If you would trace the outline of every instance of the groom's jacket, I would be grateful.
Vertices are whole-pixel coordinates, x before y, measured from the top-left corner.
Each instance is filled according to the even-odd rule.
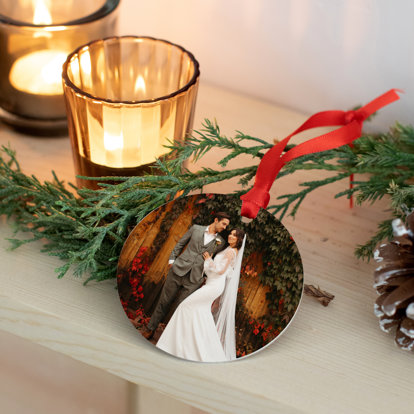
[[[224,248],[224,239],[218,235],[210,242],[204,246],[204,233],[207,226],[193,225],[177,243],[171,254],[169,259],[174,261],[172,269],[175,274],[179,276],[183,276],[190,272],[190,282],[202,282],[204,263],[203,253],[207,251],[212,256],[220,251]],[[187,246],[183,253],[182,252],[185,246]]]

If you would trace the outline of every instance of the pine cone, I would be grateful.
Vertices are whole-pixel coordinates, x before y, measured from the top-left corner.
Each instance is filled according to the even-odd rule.
[[[402,349],[411,351],[414,350],[414,212],[407,217],[407,228],[399,218],[393,221],[394,238],[391,242],[381,245],[374,253],[375,260],[380,263],[374,274],[375,281],[374,285],[379,296],[376,301],[374,311],[376,316],[379,317],[379,323],[382,330],[388,333],[395,332],[395,341]]]

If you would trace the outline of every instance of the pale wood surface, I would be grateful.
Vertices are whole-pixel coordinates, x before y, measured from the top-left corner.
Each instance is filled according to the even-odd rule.
[[[393,343],[392,337],[381,332],[373,312],[374,292],[372,285],[373,264],[360,263],[353,255],[354,247],[372,235],[379,220],[387,216],[387,204],[349,209],[347,199],[333,199],[334,194],[348,185],[345,181],[317,191],[305,201],[295,221],[287,218],[283,222],[295,239],[302,257],[306,283],[318,285],[335,295],[334,301],[326,309],[310,298],[304,297],[296,316],[284,334],[267,348],[241,361],[221,364],[201,364],[182,361],[160,352],[138,334],[123,312],[113,281],[83,287],[82,281],[69,275],[58,281],[53,269],[62,264],[57,259],[40,253],[41,242],[11,252],[6,250],[11,230],[3,218],[0,224],[0,328],[115,374],[122,378],[164,393],[210,412],[230,413],[365,413],[412,412],[414,371],[413,355],[399,350]],[[195,128],[199,128],[201,119],[216,117],[224,133],[230,135],[235,129],[271,140],[275,137],[282,138],[293,130],[305,119],[304,115],[205,85],[200,86]],[[42,178],[50,178],[50,170],[54,168],[60,177],[74,181],[69,142],[67,138],[34,138],[18,135],[0,124],[0,144],[9,142],[18,152],[23,169]],[[325,174],[305,173],[283,178],[273,186],[272,197],[294,191],[298,183]],[[214,165],[220,152],[212,150],[199,165]],[[235,184],[230,182],[210,187],[209,191],[224,192],[231,191]],[[251,161],[247,158],[236,162],[244,165]]]
[[[0,331],[0,412],[7,414],[94,414],[133,414],[138,414],[135,408],[137,404],[129,405],[130,383],[118,377],[96,368],[17,336],[4,331]],[[140,407],[145,402],[140,397]]]

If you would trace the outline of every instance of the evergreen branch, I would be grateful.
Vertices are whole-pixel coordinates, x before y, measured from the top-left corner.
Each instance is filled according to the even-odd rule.
[[[391,197],[391,206],[393,210],[401,214],[407,215],[411,213],[413,209],[414,205],[414,185],[405,186],[397,185],[394,181],[391,181],[389,186],[388,191]]]
[[[21,240],[15,237],[10,240],[11,248],[42,239],[46,241],[41,250],[65,261],[64,265],[57,269],[58,277],[63,277],[72,266],[76,276],[89,273],[85,283],[113,278],[116,274],[116,264],[124,242],[132,228],[150,212],[180,194],[186,195],[207,185],[238,177],[243,187],[247,186],[256,173],[257,165],[219,171],[212,168],[203,168],[195,173],[182,168],[182,163],[190,159],[198,160],[211,149],[221,149],[227,152],[218,163],[225,167],[229,161],[241,155],[248,155],[259,160],[272,145],[261,139],[237,132],[234,138],[223,136],[216,122],[206,120],[201,130],[196,132],[184,142],[169,144],[170,153],[163,159],[157,161],[157,168],[163,175],[152,173],[139,177],[105,177],[97,179],[103,185],[99,191],[80,189],[60,181],[54,172],[52,181],[41,183],[36,177],[25,175],[21,170],[14,151],[8,147],[2,146],[0,160],[0,213],[13,218],[15,231],[31,232],[31,238]],[[277,200],[283,201],[268,208],[282,219],[287,213],[294,216],[307,195],[316,189],[342,179],[353,173],[364,174],[363,178],[354,182],[354,187],[337,193],[335,197],[356,195],[357,203],[368,202],[372,203],[389,194],[394,217],[402,217],[414,204],[414,186],[411,185],[414,173],[414,132],[412,127],[397,125],[385,135],[366,135],[357,140],[353,147],[345,146],[322,153],[311,154],[294,160],[287,164],[277,178],[302,170],[329,170],[333,175],[325,179],[306,182],[301,184],[304,188],[294,194],[280,195]],[[364,245],[357,248],[356,256],[368,258],[379,241],[390,236],[390,220],[380,223],[378,233]]]
[[[355,250],[355,254],[357,258],[361,259],[365,259],[369,261],[372,256],[374,250],[379,243],[385,240],[391,240],[393,235],[391,223],[392,223],[393,219],[389,219],[379,223],[377,232],[369,241],[362,245],[358,245]]]
[[[117,185],[106,183],[100,191],[84,189],[77,190],[77,196],[68,191],[54,174],[54,181],[41,184],[35,177],[26,176],[17,168],[11,168],[18,165],[13,152],[7,148],[4,153],[11,158],[6,162],[2,156],[0,164],[0,214],[6,214],[14,217],[16,230],[31,232],[32,237],[24,240],[10,239],[12,248],[17,248],[23,244],[43,239],[48,241],[42,251],[66,261],[64,265],[57,269],[58,277],[62,277],[70,267],[74,267],[74,274],[79,276],[85,273],[91,274],[87,281],[94,280],[98,281],[115,277],[116,263],[125,240],[132,227],[150,212],[174,197],[180,192],[185,194],[201,188],[205,185],[254,172],[256,167],[250,167],[221,171],[204,168],[196,173],[186,171],[178,176],[171,175],[168,162],[159,161],[158,165],[165,168],[169,175],[148,175],[140,177],[119,177]],[[107,178],[99,178],[104,183]],[[228,146],[228,141],[222,145]]]
[[[272,214],[276,214],[280,213],[279,217],[281,221],[290,207],[291,209],[290,216],[294,217],[299,207],[307,195],[311,192],[318,188],[337,181],[338,181],[350,175],[347,171],[344,173],[340,173],[335,176],[327,178],[323,180],[318,180],[307,182],[301,183],[300,186],[306,187],[305,189],[296,193],[285,195],[280,196],[276,199],[286,199],[284,203],[268,206],[267,208]]]
[[[220,129],[216,121],[213,122],[206,119],[203,124],[203,128],[198,131],[194,131],[194,134],[186,139],[185,143],[171,143],[165,147],[171,150],[173,158],[168,162],[169,171],[176,173],[180,171],[182,162],[192,157],[194,161],[198,160],[210,150],[214,148],[218,148],[230,150],[232,152],[218,162],[219,165],[226,166],[228,161],[242,154],[247,154],[260,158],[264,155],[259,153],[273,146],[262,140],[245,135],[239,132],[234,139],[225,136],[221,134]],[[261,142],[262,145],[253,147],[246,147],[239,144],[244,140],[251,140],[257,142]]]

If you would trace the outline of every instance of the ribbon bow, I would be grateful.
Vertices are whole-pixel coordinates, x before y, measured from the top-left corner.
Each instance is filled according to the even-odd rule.
[[[363,123],[368,117],[381,108],[399,99],[397,92],[403,92],[397,89],[390,90],[359,109],[350,111],[326,111],[317,113],[313,115],[291,134],[285,138],[269,150],[264,155],[258,167],[253,188],[245,194],[241,196],[242,204],[241,215],[250,218],[255,218],[261,208],[266,208],[270,199],[269,191],[280,170],[287,162],[304,155],[333,149],[350,143],[361,136]],[[281,155],[291,137],[301,132],[313,128],[327,126],[343,126],[338,129],[309,140],[298,145]]]

